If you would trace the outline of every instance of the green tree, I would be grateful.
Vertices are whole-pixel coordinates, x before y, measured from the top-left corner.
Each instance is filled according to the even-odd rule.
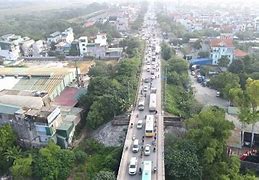
[[[116,177],[114,173],[109,171],[101,171],[97,173],[96,176],[92,179],[95,180],[116,180]]]
[[[166,43],[162,43],[161,46],[161,55],[164,60],[169,60],[172,56],[172,50],[170,46]]]
[[[201,166],[199,162],[198,158],[196,154],[197,149],[194,143],[186,139],[182,140],[174,138],[171,136],[166,136],[165,153],[165,164],[167,173],[170,179],[177,179],[181,180],[186,179],[186,180],[191,179],[201,179]]]
[[[39,155],[33,159],[35,159],[33,170],[34,176],[44,179],[66,179],[69,175],[74,163],[75,158],[73,152],[69,150],[63,150],[58,146],[51,141],[52,142],[49,142],[48,146],[39,150]]]
[[[198,50],[202,48],[201,43],[202,42],[199,38],[199,40],[195,41],[192,46],[194,49]]]
[[[243,146],[244,142],[244,130],[245,124],[249,123],[249,119],[248,119],[250,111],[250,104],[248,94],[240,88],[231,88],[229,92],[229,96],[231,103],[235,106],[239,108],[239,111],[238,116],[241,123],[242,123],[241,130],[242,135],[241,136],[241,143]]]
[[[74,151],[75,159],[77,163],[84,163],[87,157],[87,154],[83,151],[79,149],[78,149]]]
[[[29,157],[19,158],[15,160],[12,167],[11,168],[12,175],[16,178],[14,179],[20,179],[24,177],[30,177],[32,174],[32,157],[30,154]]]
[[[79,44],[76,43],[72,43],[70,48],[69,51],[69,56],[79,56],[80,54],[79,48]]]
[[[0,163],[0,174],[1,174],[7,171],[8,169],[12,164],[15,157],[11,156],[8,156],[8,152],[15,149],[13,149],[13,148],[15,144],[16,138],[15,132],[12,129],[10,125],[4,125],[0,127]]]
[[[11,165],[15,159],[20,158],[21,154],[21,150],[20,148],[16,146],[11,146],[13,147],[10,147],[7,149],[6,150],[3,154],[7,162],[9,162]]]
[[[226,56],[222,56],[218,61],[218,65],[221,67],[228,67],[229,63],[230,63],[230,59]]]
[[[200,51],[199,53],[198,51],[198,56],[201,58],[205,58],[209,57],[210,53],[209,51]]]
[[[212,87],[218,90],[219,91],[223,94],[223,97],[227,98],[229,95],[229,91],[231,88],[240,87],[239,80],[240,82],[239,76],[235,74],[228,72],[223,72],[216,76],[213,76],[208,84]]]
[[[187,134],[188,139],[193,141],[197,148],[197,154],[201,163],[203,167],[203,178],[209,177],[211,179],[218,179],[224,172],[222,168],[224,163],[226,165],[226,141],[230,135],[232,130],[234,129],[234,125],[230,122],[225,120],[225,114],[224,110],[214,107],[213,107],[199,113],[199,114],[187,121],[187,126],[189,130]]]
[[[236,74],[239,74],[244,72],[245,66],[243,61],[238,59],[239,60],[234,60],[230,65],[228,68],[229,71]]]
[[[252,124],[252,133],[251,144],[250,142],[251,147],[253,146],[254,138],[254,131],[255,123],[259,121],[259,113],[257,109],[259,105],[259,80],[248,79],[247,82],[247,87],[246,85],[247,92],[250,102],[251,113],[249,115],[249,119],[248,117],[249,124]]]

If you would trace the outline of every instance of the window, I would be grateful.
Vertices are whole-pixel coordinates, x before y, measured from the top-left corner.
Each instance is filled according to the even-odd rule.
[[[85,51],[85,48],[83,48],[83,51]]]
[[[82,46],[85,46],[85,44],[82,44]]]

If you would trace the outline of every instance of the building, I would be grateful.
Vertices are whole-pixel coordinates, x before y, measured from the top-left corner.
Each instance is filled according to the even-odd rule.
[[[233,41],[232,39],[220,38],[210,39],[210,58],[212,59],[212,63],[213,65],[217,65],[218,64],[218,60],[225,56],[230,60],[230,64],[231,64],[234,56],[234,50]]]
[[[102,59],[105,57],[106,50],[106,47],[104,46],[102,46],[98,43],[88,43],[87,46],[87,51],[86,56],[95,57],[93,58]]]
[[[66,148],[72,145],[72,140],[74,133],[75,129],[75,125],[79,123],[80,121],[82,109],[78,108],[70,107],[60,107],[56,105],[52,105],[51,101],[47,93],[43,92],[35,91],[28,91],[6,90],[7,89],[0,91],[0,126],[4,124],[9,124],[12,126],[18,137],[18,141],[21,146],[28,147],[39,147],[47,145],[48,141],[52,140],[61,146],[61,147]]]
[[[0,86],[0,90],[5,89],[19,90],[42,91],[47,92],[51,100],[52,100],[57,96],[68,86],[76,79],[76,68],[44,68],[42,67],[38,68],[32,67],[34,68],[1,68],[0,75]]]
[[[20,46],[22,51],[22,55],[26,57],[29,57],[33,55],[33,51],[32,47],[35,42],[35,41],[29,38],[27,39],[25,39],[24,42],[22,42]]]
[[[96,39],[93,41],[97,44],[100,44],[100,46],[107,46],[108,45],[107,42],[107,34],[105,33],[99,33],[96,35]]]
[[[74,36],[73,29],[71,27],[67,28],[64,32],[61,33],[61,41],[65,43],[71,44],[72,43],[74,39]]]
[[[60,40],[61,42],[62,35],[61,37],[61,32],[57,31],[58,32],[55,32],[51,34],[50,35],[47,39],[47,42],[49,45],[53,43],[55,44],[59,42]]]
[[[107,59],[117,59],[121,58],[123,50],[123,48],[109,48],[106,50],[105,57]]]
[[[237,50],[234,50],[234,59],[237,59],[242,58],[248,55],[248,53],[243,51],[239,49],[235,49]]]
[[[32,56],[35,57],[42,57],[42,53],[46,50],[46,44],[43,40],[39,40],[35,42],[32,46]]]
[[[87,36],[83,36],[79,38],[79,46],[80,56],[83,56],[87,54],[87,48],[88,40]]]
[[[0,56],[4,58],[4,59],[9,61],[13,61],[17,60],[20,56],[20,48],[19,44],[25,40],[20,36],[18,36],[14,34],[8,34],[3,36],[0,39]]]

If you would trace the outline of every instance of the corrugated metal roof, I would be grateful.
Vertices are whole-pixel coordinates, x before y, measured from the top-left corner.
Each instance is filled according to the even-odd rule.
[[[13,114],[21,108],[19,106],[15,106],[7,104],[0,103],[0,114],[4,114],[15,115]]]

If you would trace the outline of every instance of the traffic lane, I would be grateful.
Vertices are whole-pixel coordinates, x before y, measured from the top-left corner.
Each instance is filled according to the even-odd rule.
[[[207,88],[209,87],[204,87],[199,83],[195,80],[197,79],[189,73],[190,78],[192,83],[192,87],[194,88],[195,99],[200,103],[203,105],[215,105],[225,109],[229,106],[229,102],[228,101],[223,99],[219,97],[216,97],[216,93],[217,91],[213,89]]]
[[[157,157],[156,152],[153,152],[154,145],[153,147],[152,145],[152,141],[155,140],[151,137],[152,138],[145,137],[144,135],[144,131],[145,127],[143,125],[142,129],[137,129],[135,124],[132,130],[133,132],[133,133],[138,140],[139,138],[140,146],[143,146],[143,149],[145,145],[150,144],[151,146],[151,154],[148,156],[144,156],[144,154],[140,155],[141,154],[140,151],[137,153],[133,153],[132,150],[132,146],[133,140],[132,140],[130,148],[127,150],[129,150],[128,155],[128,162],[127,167],[129,163],[131,157],[137,157],[138,159],[138,170],[140,166],[142,169],[142,162],[145,160],[151,160],[153,163],[153,167],[156,166],[157,166],[156,157]],[[135,111],[134,114],[140,114],[144,115],[142,117],[146,115],[150,114],[150,113],[147,107],[145,110],[146,111],[138,112],[140,111]],[[128,178],[135,179],[139,179],[138,175],[134,175],[137,177],[132,176],[128,174]],[[143,140],[142,142],[142,137],[144,136],[144,142]],[[138,119],[136,115],[135,121]]]

